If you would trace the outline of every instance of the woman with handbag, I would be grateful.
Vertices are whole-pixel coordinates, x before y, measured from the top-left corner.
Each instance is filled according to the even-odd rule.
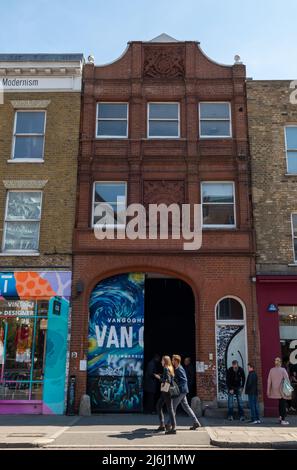
[[[287,410],[286,407],[286,402],[290,397],[290,389],[289,385],[290,383],[287,371],[282,365],[281,359],[277,357],[275,360],[275,367],[272,368],[269,373],[267,387],[267,394],[268,398],[274,399],[278,399],[279,403],[279,419],[281,425],[289,425],[289,423],[286,419]]]
[[[161,383],[161,395],[157,403],[157,409],[160,422],[160,426],[157,430],[157,432],[167,431],[166,434],[176,434],[176,425],[175,414],[173,408],[172,390],[176,389],[174,381],[174,369],[171,360],[169,356],[163,356],[161,362],[163,367],[163,371],[162,375],[155,374],[155,376]],[[167,411],[170,419],[171,429],[166,431],[164,417],[163,408],[164,404],[166,405]]]

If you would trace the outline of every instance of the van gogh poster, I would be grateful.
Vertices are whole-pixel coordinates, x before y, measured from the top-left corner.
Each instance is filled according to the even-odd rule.
[[[144,311],[144,273],[129,273],[119,275],[103,280],[95,287],[90,296],[89,309],[90,313],[89,322],[88,373],[88,392],[91,398],[92,411],[141,411],[142,403],[143,353]]]

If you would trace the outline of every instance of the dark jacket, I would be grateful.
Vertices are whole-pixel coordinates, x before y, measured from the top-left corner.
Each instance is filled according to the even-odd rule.
[[[183,366],[185,370],[187,376],[188,382],[188,386],[190,391],[194,388],[195,382],[195,369],[193,365],[193,364],[190,363],[189,365],[185,366],[185,365]]]
[[[155,393],[159,390],[160,384],[159,386],[159,381],[155,378],[154,373],[155,375],[158,371],[158,364],[153,358],[152,360],[148,362],[145,374],[144,381],[144,388],[145,392],[150,393]]]
[[[252,372],[249,372],[246,383],[245,392],[248,395],[257,395],[258,393],[258,379],[257,375],[255,371],[250,371]]]
[[[245,383],[245,374],[243,368],[239,367],[238,368],[236,372],[233,368],[234,367],[230,367],[227,371],[226,382],[229,391],[230,390],[236,390],[241,389],[244,387]]]
[[[169,369],[165,367],[163,368],[163,372],[161,376],[161,383],[169,382],[172,386],[173,382],[173,377],[170,373]]]
[[[175,369],[175,380],[179,388],[180,393],[189,393],[188,382],[187,376],[184,368],[180,365]]]

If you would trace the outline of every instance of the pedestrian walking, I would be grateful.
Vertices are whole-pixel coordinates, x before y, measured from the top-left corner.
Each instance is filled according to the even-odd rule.
[[[258,377],[253,364],[249,363],[248,368],[249,373],[246,381],[245,392],[248,396],[250,412],[251,414],[251,418],[250,422],[253,424],[261,424],[259,413],[258,394]]]
[[[177,355],[173,355],[172,359],[172,363],[174,368],[175,374],[175,380],[178,386],[180,392],[179,396],[173,398],[173,406],[174,414],[176,415],[177,406],[181,405],[183,409],[188,415],[192,419],[193,423],[189,430],[195,430],[201,426],[195,414],[189,405],[187,398],[187,395],[189,391],[188,385],[188,381],[186,373],[184,369],[181,364],[181,356]],[[169,419],[165,427],[170,430],[170,424]]]
[[[271,368],[268,376],[267,391],[267,397],[273,399],[277,399],[279,404],[279,420],[281,425],[289,425],[289,423],[286,419],[287,411],[286,400],[287,402],[288,397],[284,396],[282,388],[284,381],[289,382],[289,378],[286,369],[282,365],[282,361],[278,356],[275,360],[275,367]]]
[[[242,395],[242,391],[244,387],[245,383],[245,374],[243,368],[241,368],[236,360],[232,360],[232,366],[227,371],[226,381],[228,392],[228,418],[231,422],[234,418],[234,397],[237,400],[238,410],[240,421],[244,421],[245,420],[243,408]]]
[[[158,365],[160,361],[160,354],[155,354],[153,358],[148,362],[145,373],[144,382],[145,404],[144,408],[146,412],[151,414],[155,413],[156,409],[156,397],[159,390],[159,382],[154,375],[158,373]]]
[[[161,383],[161,395],[157,403],[157,411],[159,416],[160,424],[156,432],[166,431],[165,434],[176,434],[176,423],[175,416],[173,408],[173,400],[171,396],[170,389],[174,384],[174,369],[171,360],[169,356],[163,356],[161,362],[163,367],[163,371],[161,376],[157,374],[154,375]],[[166,430],[163,409],[165,403],[170,420],[171,428]]]

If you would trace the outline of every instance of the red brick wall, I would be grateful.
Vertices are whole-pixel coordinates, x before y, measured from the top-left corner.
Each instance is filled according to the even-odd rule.
[[[209,353],[213,353],[215,362],[215,304],[222,297],[229,295],[237,296],[246,304],[247,314],[249,360],[254,361],[260,367],[257,329],[257,319],[254,286],[250,278],[255,275],[254,256],[254,239],[251,217],[249,159],[246,117],[245,67],[239,63],[230,67],[218,65],[207,58],[195,42],[163,44],[132,42],[122,58],[110,65],[101,67],[87,64],[84,69],[84,90],[82,103],[81,136],[81,150],[79,162],[77,210],[74,240],[74,295],[72,319],[72,337],[71,350],[78,353],[77,359],[71,359],[71,372],[78,376],[78,388],[77,401],[86,388],[86,372],[79,372],[79,360],[87,357],[88,301],[90,293],[95,284],[106,277],[122,272],[149,271],[175,275],[189,283],[194,291],[196,302],[197,360],[209,363]],[[183,252],[180,242],[174,240],[164,241],[129,240],[97,241],[90,226],[92,198],[92,185],[95,180],[126,180],[128,184],[128,204],[158,199],[158,187],[165,186],[165,192],[160,190],[159,202],[200,203],[200,181],[235,181],[237,226],[235,230],[204,230],[202,249],[196,252]],[[181,124],[181,138],[172,140],[146,139],[146,127],[147,105],[148,101],[176,101],[180,102]],[[230,101],[232,110],[232,138],[198,140],[198,102],[213,101]],[[129,139],[95,139],[96,101],[129,101]],[[202,399],[215,399],[216,392],[212,371],[198,375],[197,392]],[[76,298],[75,285],[78,280],[83,280],[85,288],[84,293]],[[161,53],[169,65],[165,71],[158,61]],[[157,190],[145,194],[146,187],[150,185]],[[176,189],[171,181],[176,181]]]

